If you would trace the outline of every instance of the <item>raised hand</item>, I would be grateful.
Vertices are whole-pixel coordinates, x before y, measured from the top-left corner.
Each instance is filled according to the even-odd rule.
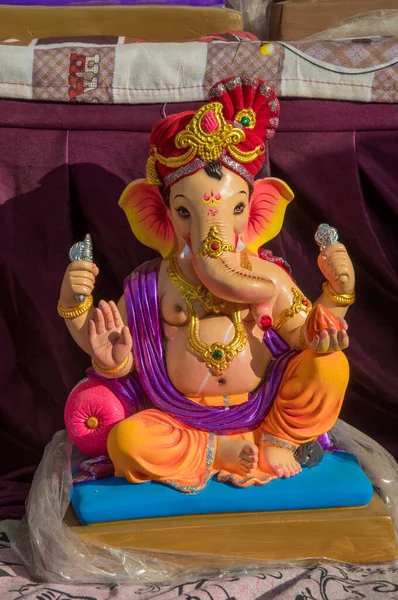
[[[109,303],[101,299],[98,308],[94,309],[93,318],[88,321],[90,352],[91,356],[100,367],[107,370],[115,369],[120,366],[132,350],[132,338],[128,327],[124,325],[117,307],[113,300]]]
[[[65,273],[62,284],[60,294],[60,300],[62,305],[69,306],[75,306],[77,303],[75,296],[80,295],[89,296],[93,291],[95,283],[95,279],[99,273],[98,267],[93,263],[86,261],[72,261],[68,267]]]
[[[332,287],[335,292],[339,294],[349,294],[353,292],[355,288],[355,275],[353,266],[344,244],[337,243],[329,246],[322,250],[318,257],[318,265],[321,271]]]

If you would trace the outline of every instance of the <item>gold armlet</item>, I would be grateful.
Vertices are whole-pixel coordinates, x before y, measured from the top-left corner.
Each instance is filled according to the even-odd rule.
[[[195,253],[195,257],[201,257],[208,256],[211,258],[218,258],[226,251],[235,252],[235,248],[231,245],[224,242],[219,234],[219,231],[217,227],[214,226],[210,228],[207,238],[204,240],[201,251]]]
[[[355,291],[351,294],[339,294],[334,291],[329,281],[325,281],[322,286],[322,290],[324,294],[338,306],[345,307],[352,305],[355,301]]]
[[[300,291],[295,288],[291,288],[293,295],[293,301],[290,307],[282,311],[280,315],[274,328],[277,331],[279,331],[286,321],[291,318],[302,312],[307,314],[311,311],[312,305],[311,301],[304,296]]]
[[[93,295],[88,295],[83,302],[74,307],[68,307],[64,306],[58,301],[57,307],[57,311],[60,316],[65,319],[73,319],[78,317],[86,313],[90,309],[93,304]]]
[[[128,363],[130,358],[130,354],[128,354],[128,355],[121,365],[117,366],[119,367],[109,369],[105,369],[101,367],[97,364],[93,358],[91,360],[92,366],[95,371],[100,374],[111,375],[115,375],[123,371],[126,367]]]

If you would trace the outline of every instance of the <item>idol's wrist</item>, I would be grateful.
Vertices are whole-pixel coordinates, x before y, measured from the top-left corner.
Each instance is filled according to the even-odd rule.
[[[325,296],[336,306],[345,307],[352,305],[355,301],[355,290],[341,292],[334,286],[328,281],[325,281],[322,286],[322,291]]]
[[[108,378],[116,378],[123,377],[130,373],[133,366],[133,362],[132,353],[130,352],[123,362],[119,365],[109,368],[100,365],[92,356],[91,361],[93,369],[99,374],[104,376]]]

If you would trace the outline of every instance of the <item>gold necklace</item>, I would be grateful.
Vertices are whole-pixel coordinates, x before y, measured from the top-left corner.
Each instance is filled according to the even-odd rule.
[[[208,345],[201,340],[199,334],[199,320],[193,301],[199,301],[206,310],[215,314],[220,314],[221,309],[226,303],[221,299],[212,294],[203,284],[195,284],[188,279],[182,271],[175,256],[170,259],[167,273],[172,283],[181,292],[188,309],[190,322],[187,330],[188,338],[188,346],[192,352],[204,360],[207,368],[216,376],[222,375],[236,355],[244,349],[247,342],[247,332],[241,320],[241,312],[235,304],[231,316],[235,331],[234,338],[228,345],[218,342]]]

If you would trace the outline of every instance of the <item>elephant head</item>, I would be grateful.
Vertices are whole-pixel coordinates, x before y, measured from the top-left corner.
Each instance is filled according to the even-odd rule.
[[[192,264],[199,279],[215,295],[229,301],[253,304],[265,302],[273,296],[274,284],[255,269],[249,271],[241,266],[240,255],[243,248],[256,255],[259,247],[277,235],[281,229],[286,207],[293,198],[293,193],[283,181],[273,178],[260,179],[251,186],[239,175],[217,163],[211,163],[204,168],[181,179],[162,194],[159,187],[147,184],[145,180],[134,181],[126,188],[119,202],[127,216],[135,236],[144,244],[160,252],[165,259],[181,251],[188,246],[192,254]],[[205,241],[210,244],[212,235],[217,237],[215,243],[226,249],[216,258],[203,251]]]

